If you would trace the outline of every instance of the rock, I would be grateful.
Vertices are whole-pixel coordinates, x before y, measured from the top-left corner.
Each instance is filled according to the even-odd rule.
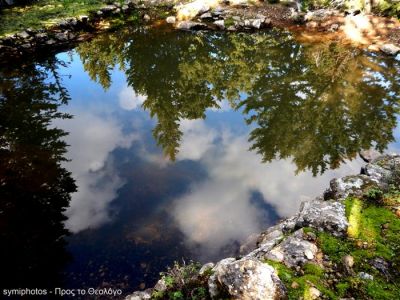
[[[335,236],[341,236],[345,235],[347,228],[348,224],[347,219],[345,213],[345,205],[337,201],[326,201],[315,199],[317,200],[306,201],[301,204],[300,211],[296,220],[296,227],[311,227],[316,229],[319,231],[327,231],[331,233]]]
[[[336,10],[330,9],[320,9],[318,10],[310,11],[304,16],[304,20],[308,22],[311,21],[315,21],[319,22],[322,21],[331,16],[340,15],[340,12]]]
[[[382,155],[381,153],[371,148],[372,149],[364,150],[359,152],[359,156],[366,162],[368,163]]]
[[[213,22],[218,28],[223,30],[224,28],[225,30],[225,21],[223,20],[218,20]]]
[[[400,54],[400,47],[397,46],[393,44],[389,43],[387,44],[385,44],[380,47],[380,50],[385,53],[389,55],[393,55],[393,56],[398,54],[399,52]]]
[[[352,269],[354,265],[354,258],[350,255],[346,255],[342,258],[342,262],[345,270],[346,271],[348,275],[349,274],[353,273],[353,271]]]
[[[212,19],[212,14],[208,12],[203,14],[200,16],[200,19],[204,20],[211,19]]]
[[[56,39],[62,42],[64,42],[68,40],[68,32],[58,32],[60,33],[56,33],[54,36]]]
[[[109,14],[110,13],[116,9],[117,9],[117,7],[113,5],[107,5],[99,10],[101,11],[101,12],[105,14]]]
[[[53,45],[57,43],[56,42],[54,39],[50,39],[46,41],[45,44],[49,45]]]
[[[358,277],[364,280],[374,280],[374,277],[371,275],[367,273],[363,272],[359,272],[358,275]]]
[[[182,21],[177,23],[176,28],[182,30],[197,30],[206,29],[207,27],[208,26],[204,24],[199,22],[187,21]]]
[[[195,0],[195,1],[180,5],[175,8],[177,12],[177,19],[180,20],[189,20],[197,16],[207,12],[210,10],[210,6],[203,0]]]
[[[143,291],[139,291],[135,292],[132,294],[125,297],[125,300],[146,300],[151,299],[151,295],[152,293],[150,289],[149,290]]]
[[[167,285],[164,279],[162,279],[158,280],[158,281],[154,287],[155,292],[156,291],[163,292],[167,290]]]
[[[390,267],[388,262],[382,258],[378,257],[374,258],[369,261],[370,265],[381,273],[385,276],[388,281],[391,276],[390,275],[389,269]]]
[[[300,285],[295,281],[293,281],[291,285],[291,288],[296,289],[300,287]]]
[[[262,23],[263,23],[261,19],[256,19],[252,21],[251,26],[256,29],[260,29],[262,25]]]
[[[303,231],[304,230],[300,229],[286,239],[275,247],[265,255],[265,258],[284,263],[288,267],[294,267],[298,266],[303,265],[307,262],[312,261],[316,255],[318,251],[317,245],[303,239]]]
[[[170,16],[166,18],[166,22],[170,24],[174,24],[176,22],[176,18],[174,16]]]
[[[362,168],[363,173],[367,175],[371,179],[377,183],[381,185],[385,185],[392,177],[396,175],[397,172],[395,167],[400,165],[400,155],[383,155],[373,160]]]
[[[244,255],[252,251],[257,248],[258,238],[259,240],[259,234],[251,234],[246,240],[240,247],[239,252],[240,254]]]
[[[151,17],[147,14],[146,13],[143,17],[143,20],[146,21],[146,22],[151,20]]]
[[[215,265],[214,263],[210,262],[205,264],[200,268],[199,273],[199,275],[202,276],[207,272],[211,270]]]
[[[18,36],[19,37],[23,39],[26,39],[30,37],[30,34],[28,32],[24,31],[23,31],[19,33]]]
[[[209,280],[209,291],[212,299],[219,299],[220,295],[224,292],[228,294],[230,299],[259,300],[269,300],[282,299],[286,297],[286,291],[284,286],[277,275],[273,267],[267,264],[261,262],[255,259],[243,259],[236,261],[231,259],[222,263],[218,263],[213,269],[214,273]]]
[[[310,287],[308,290],[308,292],[309,298],[306,299],[319,299],[321,295],[321,292],[317,289],[314,287]]]
[[[362,197],[363,194],[372,187],[376,187],[378,182],[378,181],[371,177],[372,176],[360,175],[353,175],[335,179],[331,180],[330,184],[330,188],[324,193],[324,198],[327,199],[344,200],[349,196]]]

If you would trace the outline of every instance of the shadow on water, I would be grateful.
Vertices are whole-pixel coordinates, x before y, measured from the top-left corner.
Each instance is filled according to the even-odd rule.
[[[168,158],[177,159],[183,137],[182,122],[186,120],[205,119],[207,110],[218,110],[227,105],[232,109],[240,112],[251,130],[249,137],[251,151],[259,153],[265,162],[288,158],[293,160],[298,172],[311,171],[315,176],[337,167],[345,160],[354,158],[359,151],[373,147],[382,152],[394,139],[399,101],[400,67],[398,61],[336,44],[299,44],[288,33],[276,32],[253,34],[190,33],[143,29],[132,31],[128,29],[99,37],[75,49],[87,74],[105,89],[112,87],[112,72],[117,66],[125,75],[134,97],[142,99],[143,107],[156,121],[152,134]],[[0,257],[3,274],[9,274],[1,285],[16,287],[56,286],[62,282],[60,274],[68,260],[65,244],[64,212],[77,188],[65,162],[66,144],[63,137],[68,133],[51,125],[55,119],[69,119],[70,115],[59,112],[59,105],[67,105],[70,99],[56,68],[64,63],[52,58],[32,65],[25,65],[16,70],[0,70],[0,240],[1,244]],[[180,195],[182,188],[207,176],[199,163],[188,160],[175,167],[152,170],[138,158],[132,159],[133,149],[118,150],[121,160],[115,163],[122,178],[128,178],[137,185],[120,185],[117,197],[112,205],[118,208],[118,217],[110,224],[103,225],[102,230],[93,229],[85,230],[70,239],[70,250],[78,254],[69,270],[72,282],[100,286],[108,279],[114,287],[129,289],[143,281],[153,282],[161,269],[175,257],[185,256],[182,233],[169,214],[153,210],[161,197],[166,202]],[[280,215],[261,193],[254,189],[249,201],[271,225]],[[238,240],[230,240],[221,250],[224,256],[232,255],[238,248]],[[90,264],[94,255],[104,265]],[[139,278],[145,273],[149,275],[147,279]],[[157,263],[149,264],[157,256]],[[124,201],[134,196],[135,201]],[[98,277],[105,272],[106,279]]]
[[[233,109],[242,110],[246,121],[255,127],[250,135],[251,149],[261,154],[265,163],[277,158],[292,158],[299,171],[311,170],[314,175],[339,166],[344,160],[355,158],[358,152],[372,147],[383,152],[389,143],[394,141],[393,131],[397,124],[396,117],[399,107],[400,63],[393,59],[332,43],[303,45],[297,42],[288,34],[275,32],[266,34],[237,34],[201,33],[197,34],[142,30],[134,33],[120,32],[114,35],[106,35],[78,47],[77,51],[89,75],[106,89],[111,85],[110,70],[117,65],[126,73],[128,82],[137,96],[146,97],[142,106],[157,118],[157,124],[152,132],[168,157],[175,160],[182,136],[180,120],[204,118],[206,109],[219,107],[222,100],[228,100]]]
[[[60,274],[68,259],[65,249],[64,237],[68,232],[64,226],[65,217],[63,213],[68,206],[72,193],[77,190],[70,173],[60,165],[65,159],[66,145],[62,138],[67,134],[59,129],[50,127],[53,120],[59,118],[69,118],[71,116],[58,112],[58,107],[63,104],[67,104],[69,100],[68,92],[60,85],[60,79],[57,74],[57,68],[60,62],[51,58],[37,65],[26,65],[17,70],[0,70],[0,235],[0,263],[3,275],[0,284],[2,288],[52,288],[60,286],[61,279]],[[49,74],[54,75],[51,80]]]

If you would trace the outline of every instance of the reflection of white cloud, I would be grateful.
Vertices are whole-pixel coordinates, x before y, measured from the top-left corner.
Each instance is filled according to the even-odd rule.
[[[260,155],[248,150],[250,146],[246,135],[236,137],[225,131],[218,135],[220,142],[216,142],[217,133],[213,133],[212,145],[208,144],[205,150],[193,155],[204,164],[208,172],[207,180],[200,185],[192,186],[189,192],[175,201],[173,212],[174,217],[182,230],[187,237],[189,242],[199,243],[204,247],[204,251],[212,251],[211,255],[233,240],[244,240],[250,233],[262,231],[261,224],[266,223],[265,220],[261,220],[262,215],[250,200],[251,191],[257,191],[261,193],[266,201],[275,208],[278,214],[282,216],[290,216],[298,210],[301,201],[319,195],[326,189],[331,178],[351,174],[359,171],[361,164],[355,161],[346,165],[335,171],[329,171],[315,179],[310,172],[295,175],[296,166],[289,160],[277,160],[267,164],[261,163]],[[209,141],[207,129],[203,122],[203,130],[196,132],[197,138]],[[212,150],[214,155],[209,155]]]
[[[66,223],[68,229],[74,232],[98,226],[109,220],[108,205],[117,195],[117,190],[123,185],[123,181],[114,170],[113,164],[110,153],[118,147],[129,147],[134,139],[134,136],[125,136],[122,132],[122,128],[117,124],[115,120],[80,112],[73,120],[61,121],[63,124],[57,124],[69,133],[65,141],[70,145],[67,156],[72,160],[66,163],[66,168],[71,171],[78,187],[78,192],[74,193],[68,209],[66,213],[68,219]]]
[[[189,120],[183,119],[180,123],[180,128],[183,132],[183,136],[177,157],[178,160],[190,159],[191,160],[197,160],[203,157],[206,152],[213,146],[213,142],[216,137],[216,133],[212,130],[206,127],[202,120]]]
[[[119,98],[119,103],[121,108],[127,110],[133,110],[139,107],[143,104],[147,97],[144,95],[138,94],[130,87],[124,87],[120,92],[118,96]]]

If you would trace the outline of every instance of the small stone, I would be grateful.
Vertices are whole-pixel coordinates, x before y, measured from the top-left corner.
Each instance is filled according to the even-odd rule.
[[[291,285],[291,288],[295,289],[299,288],[300,285],[295,281],[293,281]]]
[[[308,249],[306,249],[304,253],[307,259],[312,260],[314,257],[314,255],[312,251]]]
[[[317,289],[314,287],[310,287],[309,290],[309,295],[310,299],[319,299],[321,295],[321,292]]]
[[[147,14],[146,13],[143,17],[143,20],[146,21],[146,22],[151,20],[151,17]]]
[[[208,19],[212,19],[212,14],[208,12],[206,13],[205,13],[201,15],[200,14],[200,19],[204,20]]]
[[[393,44],[385,44],[380,47],[380,49],[381,51],[389,55],[395,55],[399,53],[400,51],[400,47],[397,46]]]
[[[176,18],[174,16],[170,16],[166,18],[166,22],[169,24],[174,24],[176,22]]]
[[[252,24],[251,24],[253,28],[260,29],[262,24],[262,20],[260,19],[256,19],[254,20],[253,20]]]
[[[364,280],[374,280],[374,277],[373,276],[369,274],[364,272],[360,272],[359,274],[358,272],[358,277]]]
[[[145,289],[146,285],[145,283],[141,283],[139,286],[139,290],[140,288],[141,290]]]
[[[354,265],[354,259],[351,255],[347,255],[342,258],[342,262],[347,273],[352,273],[352,268]]]
[[[220,29],[225,29],[225,24],[224,20],[216,20],[218,21],[214,21],[214,24]]]
[[[19,36],[19,37],[23,39],[26,39],[31,36],[30,35],[28,32],[24,31],[23,31],[17,35]]]
[[[210,262],[211,263],[207,263],[202,266],[199,271],[199,275],[201,276],[205,274],[207,272],[211,270],[215,265],[214,263]]]

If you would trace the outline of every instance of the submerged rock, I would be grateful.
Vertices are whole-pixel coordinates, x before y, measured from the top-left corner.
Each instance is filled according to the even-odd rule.
[[[255,259],[248,258],[236,261],[233,259],[224,260],[217,264],[213,269],[214,273],[209,280],[209,291],[212,299],[228,298],[231,299],[256,300],[267,300],[284,299],[286,296],[286,291],[284,286],[277,275],[273,267],[267,264],[261,262]]]
[[[126,297],[125,300],[146,300],[151,299],[151,290],[147,290],[145,291],[139,291],[135,292],[132,294]]]

